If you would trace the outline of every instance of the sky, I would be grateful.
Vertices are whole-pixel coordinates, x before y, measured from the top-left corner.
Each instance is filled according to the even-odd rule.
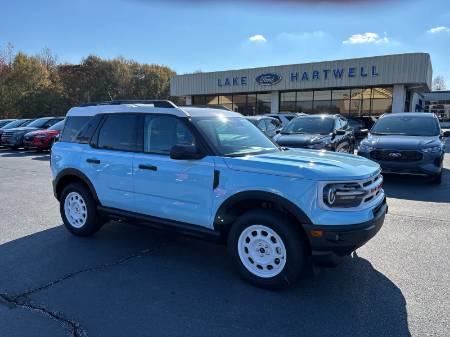
[[[434,76],[442,75],[450,88],[450,0],[343,0],[227,1],[199,0],[195,1],[105,0],[39,0],[8,0],[0,4],[0,48],[10,41],[17,50],[36,55],[46,46],[56,54],[59,62],[77,63],[90,54],[111,58],[120,56],[142,62],[166,65],[181,74],[197,71],[211,71],[321,61],[410,52],[428,52],[431,56]]]

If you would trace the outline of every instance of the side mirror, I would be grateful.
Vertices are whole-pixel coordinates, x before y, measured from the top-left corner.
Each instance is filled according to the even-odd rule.
[[[367,136],[369,132],[369,130],[367,129],[360,129],[359,131],[362,135]]]
[[[180,160],[191,160],[200,159],[204,157],[204,155],[198,152],[197,148],[195,146],[191,145],[177,145],[173,146],[170,152],[170,157],[171,159]]]
[[[341,136],[346,134],[346,131],[341,129],[337,129],[335,132],[335,134]]]
[[[450,137],[450,129],[445,129],[447,130],[443,130],[442,133],[443,137]]]

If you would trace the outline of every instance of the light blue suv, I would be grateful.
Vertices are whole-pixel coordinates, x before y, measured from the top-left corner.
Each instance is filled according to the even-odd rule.
[[[244,278],[261,287],[278,288],[292,284],[301,274],[305,263],[311,258],[316,263],[335,265],[341,257],[349,254],[372,238],[382,226],[387,209],[379,165],[370,160],[352,155],[313,150],[281,148],[241,115],[230,111],[209,108],[179,107],[168,101],[120,101],[101,104],[92,104],[70,109],[59,141],[52,147],[51,164],[55,197],[60,201],[61,216],[67,229],[75,235],[85,236],[93,234],[108,220],[118,219],[220,240],[227,244],[231,255]]]

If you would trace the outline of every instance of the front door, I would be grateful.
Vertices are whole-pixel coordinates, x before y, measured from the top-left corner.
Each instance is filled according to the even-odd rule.
[[[210,226],[213,191],[214,169],[214,157],[207,157],[197,160],[174,160],[169,157],[171,148],[175,145],[196,145],[196,140],[183,119],[167,115],[145,115],[144,120],[144,130],[143,134],[144,152],[135,154],[134,159],[134,183],[136,212],[152,216],[208,227]]]

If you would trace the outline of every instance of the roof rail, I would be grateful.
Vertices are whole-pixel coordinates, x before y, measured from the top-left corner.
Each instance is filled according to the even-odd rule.
[[[82,104],[79,106],[82,107],[94,106],[103,105],[111,105],[132,104],[151,104],[158,108],[179,108],[174,103],[168,100],[111,100],[113,101],[97,102],[93,102]]]

